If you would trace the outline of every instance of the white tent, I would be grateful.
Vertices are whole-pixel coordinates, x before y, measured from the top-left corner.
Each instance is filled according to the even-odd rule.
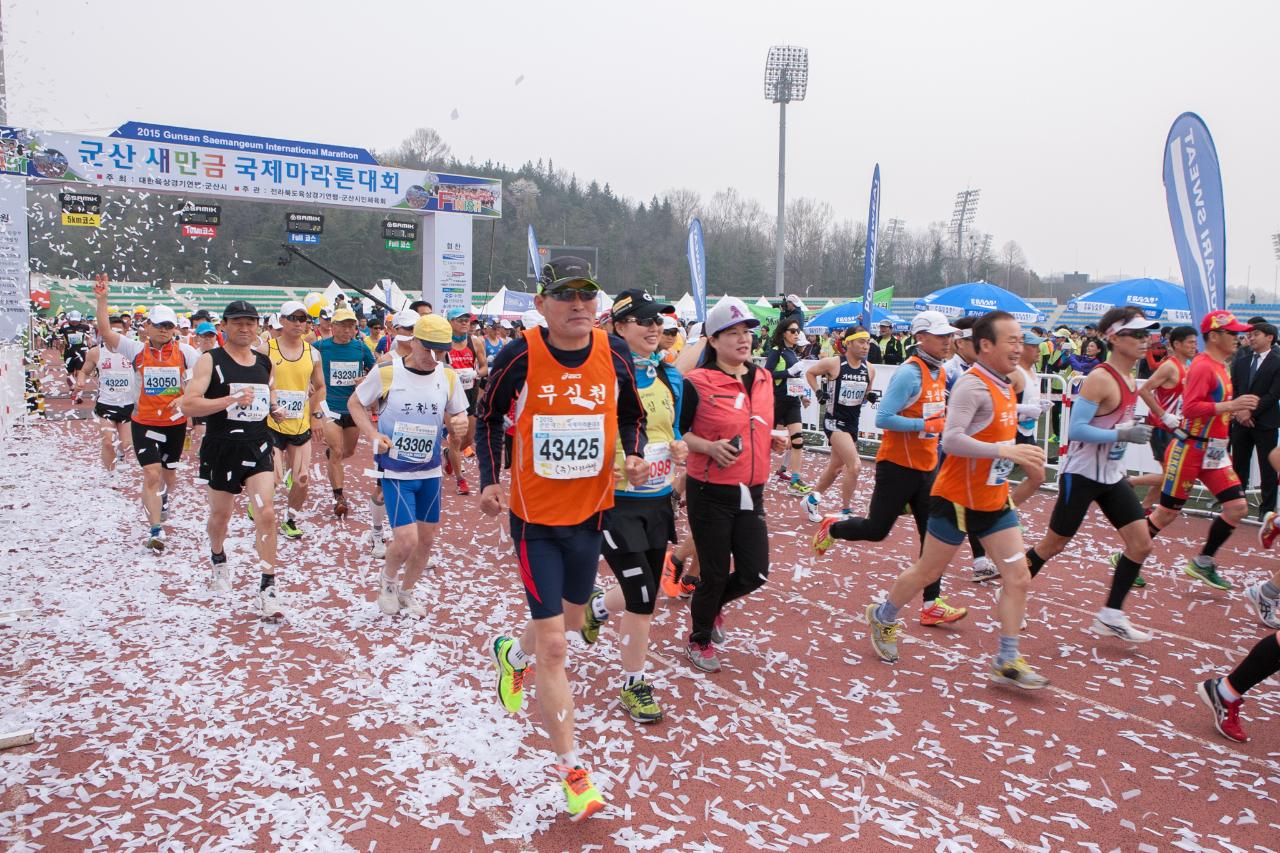
[[[500,290],[481,307],[477,313],[481,316],[502,316],[505,303],[505,297],[508,289],[504,284]]]
[[[828,299],[824,305],[818,310],[823,311],[835,307],[837,303],[835,303],[833,299]]]
[[[598,312],[597,316],[600,316],[611,310],[614,299],[601,289],[598,298]]]
[[[696,302],[690,293],[685,293],[674,305],[677,316],[682,320],[695,320],[697,316]]]
[[[764,296],[761,296],[755,303],[757,307],[761,307],[768,308],[773,307],[772,303]]]
[[[373,294],[384,301],[388,302],[394,311],[398,312],[407,306],[410,301],[408,297],[392,279],[382,279],[379,284],[379,289]],[[389,286],[391,290],[391,298],[387,299],[387,287]]]

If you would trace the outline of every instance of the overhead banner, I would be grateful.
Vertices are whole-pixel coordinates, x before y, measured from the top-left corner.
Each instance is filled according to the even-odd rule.
[[[861,315],[861,326],[869,329],[875,300],[876,259],[878,242],[878,218],[880,203],[880,170],[877,162],[874,169],[870,195],[866,237],[862,310]]]
[[[12,341],[21,337],[27,330],[29,314],[29,268],[26,199],[26,183],[25,179],[9,176],[0,176],[0,341]]]
[[[1210,133],[1199,115],[1187,111],[1177,118],[1169,131],[1164,150],[1163,177],[1172,230],[1193,325],[1197,326],[1208,312],[1226,307],[1226,277],[1225,272],[1226,248],[1223,191],[1218,158]]]
[[[698,322],[705,322],[707,313],[706,304],[706,261],[704,241],[702,227],[699,219],[695,217],[690,223],[687,242],[688,262],[690,271],[692,295],[694,299],[697,318]]]
[[[144,191],[173,191],[226,198],[288,202],[295,200],[368,209],[403,209],[408,211],[457,213],[489,218],[501,218],[501,182],[497,179],[392,168],[333,156],[335,152],[360,150],[243,136],[254,143],[217,147],[183,140],[214,132],[163,128],[144,140],[124,136],[101,137],[0,126],[0,172]],[[310,151],[314,145],[323,157],[288,155],[284,151]]]

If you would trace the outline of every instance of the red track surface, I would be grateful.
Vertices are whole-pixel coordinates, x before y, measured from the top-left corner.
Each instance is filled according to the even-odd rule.
[[[1135,649],[1083,633],[1105,596],[1115,536],[1095,513],[1070,548],[1036,580],[1023,652],[1054,684],[1036,694],[988,684],[984,661],[995,645],[991,588],[973,585],[960,565],[947,580],[949,600],[972,611],[954,630],[919,628],[912,605],[899,664],[880,663],[864,638],[861,614],[916,550],[915,532],[904,518],[886,542],[808,556],[809,523],[775,485],[769,491],[773,569],[767,587],[729,610],[724,672],[710,676],[690,671],[680,646],[688,620],[680,602],[663,600],[656,620],[649,675],[669,716],[659,725],[640,728],[615,708],[619,646],[610,627],[595,648],[570,643],[581,750],[611,807],[581,826],[564,818],[534,700],[520,717],[507,717],[494,701],[486,638],[518,627],[526,611],[509,548],[470,498],[449,497],[427,620],[387,618],[374,605],[373,562],[358,541],[367,524],[363,499],[344,526],[330,519],[321,469],[304,541],[280,543],[290,617],[277,628],[254,615],[249,521],[237,515],[229,542],[237,592],[209,595],[202,494],[189,458],[163,558],[145,554],[132,460],[110,478],[97,469],[93,424],[71,421],[25,428],[0,453],[0,608],[31,604],[37,615],[0,632],[4,657],[0,719],[37,727],[37,744],[0,753],[0,840],[11,849],[570,850],[1175,849],[1280,849],[1280,693],[1267,681],[1245,703],[1247,745],[1222,741],[1191,689],[1196,681],[1229,668],[1262,633],[1240,593],[1219,593],[1183,578],[1177,569],[1205,531],[1205,521],[1183,519],[1163,537],[1127,610],[1158,637]],[[1222,553],[1223,573],[1238,585],[1270,574],[1277,564],[1244,527]],[[1030,542],[1041,534],[1052,496],[1041,493],[1024,512]],[[364,455],[349,466],[349,493],[367,492]]]

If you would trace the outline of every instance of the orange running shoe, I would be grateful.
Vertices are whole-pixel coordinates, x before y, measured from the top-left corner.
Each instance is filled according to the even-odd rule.
[[[921,610],[919,622],[921,626],[930,627],[958,621],[967,615],[967,607],[956,608],[949,605],[940,595],[929,608]]]
[[[817,556],[823,556],[829,548],[835,544],[835,539],[830,533],[830,528],[837,518],[827,517],[822,520],[819,530],[814,535],[812,541],[812,547],[813,553]]]
[[[681,591],[681,586],[673,557],[674,553],[673,549],[668,547],[665,554],[660,581],[661,588],[664,594],[672,598],[678,597]]]
[[[470,458],[474,456],[474,449],[472,445],[469,445],[463,450],[462,455],[467,458]]]

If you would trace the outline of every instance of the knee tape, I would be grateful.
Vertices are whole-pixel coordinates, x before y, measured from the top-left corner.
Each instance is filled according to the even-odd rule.
[[[802,449],[804,446],[804,441],[803,436],[799,433],[798,433],[790,437],[790,445],[792,449]]]

